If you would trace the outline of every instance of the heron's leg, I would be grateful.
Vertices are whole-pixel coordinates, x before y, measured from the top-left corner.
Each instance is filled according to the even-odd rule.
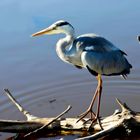
[[[99,86],[100,86],[98,81],[98,84],[98,85],[95,92],[91,102],[88,108],[85,112],[78,116],[80,117],[77,122],[81,120],[90,113],[90,119],[87,121],[95,119],[97,115],[93,112],[92,108],[94,104],[96,98],[99,92],[98,89],[99,91]],[[98,76],[96,77],[97,79],[98,80]]]
[[[97,117],[99,117],[100,109],[101,96],[102,92],[102,80],[101,75],[98,75],[98,99],[97,110],[97,114],[96,112]]]
[[[93,123],[97,121],[103,131],[103,128],[100,121],[100,115],[99,117],[100,109],[101,96],[102,92],[102,80],[101,75],[98,75],[97,79],[98,81],[98,97],[97,106],[97,110],[96,114],[95,119],[94,118],[91,124],[92,127]]]

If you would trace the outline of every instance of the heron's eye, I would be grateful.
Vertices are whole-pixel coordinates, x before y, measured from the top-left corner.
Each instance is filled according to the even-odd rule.
[[[56,30],[57,28],[57,26],[55,26],[54,25],[53,30]]]

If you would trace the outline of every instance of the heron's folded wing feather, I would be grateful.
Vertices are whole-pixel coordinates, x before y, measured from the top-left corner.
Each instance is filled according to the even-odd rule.
[[[129,72],[130,66],[130,65],[126,59],[120,51],[101,52],[95,51],[84,51],[81,56],[81,60],[84,66],[84,67],[88,67],[87,66],[92,70],[97,73],[105,75],[120,75],[124,70],[128,70]]]

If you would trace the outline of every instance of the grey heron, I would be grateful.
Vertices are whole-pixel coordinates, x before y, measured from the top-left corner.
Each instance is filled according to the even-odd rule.
[[[88,108],[85,112],[81,114],[79,120],[83,120],[87,115],[90,115],[90,120],[92,120],[92,124],[96,121],[100,122],[99,115],[100,109],[100,105],[102,89],[102,75],[108,76],[117,75],[121,75],[125,78],[127,77],[127,73],[128,75],[132,66],[127,60],[125,56],[127,54],[121,50],[109,41],[102,37],[98,35],[92,33],[80,35],[81,36],[76,37],[74,28],[71,24],[66,21],[62,20],[59,20],[48,27],[40,31],[33,34],[32,35],[33,37],[48,34],[46,35],[53,34],[58,34],[62,33],[66,35],[66,36],[58,41],[56,45],[56,51],[59,58],[65,62],[69,63],[80,69],[82,68],[86,68],[92,75],[96,76],[98,83],[96,90],[90,104]],[[97,109],[95,114],[92,109],[95,101],[98,96],[97,103]]]

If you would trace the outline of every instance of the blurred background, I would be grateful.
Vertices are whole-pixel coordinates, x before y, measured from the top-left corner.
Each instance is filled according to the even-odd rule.
[[[139,111],[140,101],[140,61],[139,63],[140,55],[140,45],[136,38],[140,33],[140,0],[116,0],[118,1],[110,0],[106,1],[94,0],[85,0],[87,1],[75,0],[66,1],[64,0],[40,0],[42,1],[26,0],[22,1],[16,0],[1,0],[0,5],[0,94],[0,119],[15,119],[21,120],[25,119],[24,117],[11,102],[6,95],[3,94],[3,88],[9,88],[15,98],[28,110],[33,114],[42,117],[54,117],[64,110],[70,103],[73,107],[67,116],[71,117],[75,117],[87,109],[96,87],[97,83],[96,79],[85,69],[80,70],[61,61],[56,54],[55,47],[57,40],[63,37],[63,35],[45,36],[34,38],[30,37],[32,33],[40,30],[61,19],[63,19],[69,22],[74,26],[77,36],[86,33],[95,33],[105,37],[107,39],[114,43],[115,45],[128,54],[127,58],[133,66],[133,68],[127,80],[123,80],[120,76],[110,77],[103,77],[104,83],[101,106],[101,115],[106,116],[112,114],[115,109],[119,108],[118,104],[116,103],[115,98],[119,98],[121,101],[125,102],[133,109]],[[5,139],[14,134],[0,133],[0,140]]]

